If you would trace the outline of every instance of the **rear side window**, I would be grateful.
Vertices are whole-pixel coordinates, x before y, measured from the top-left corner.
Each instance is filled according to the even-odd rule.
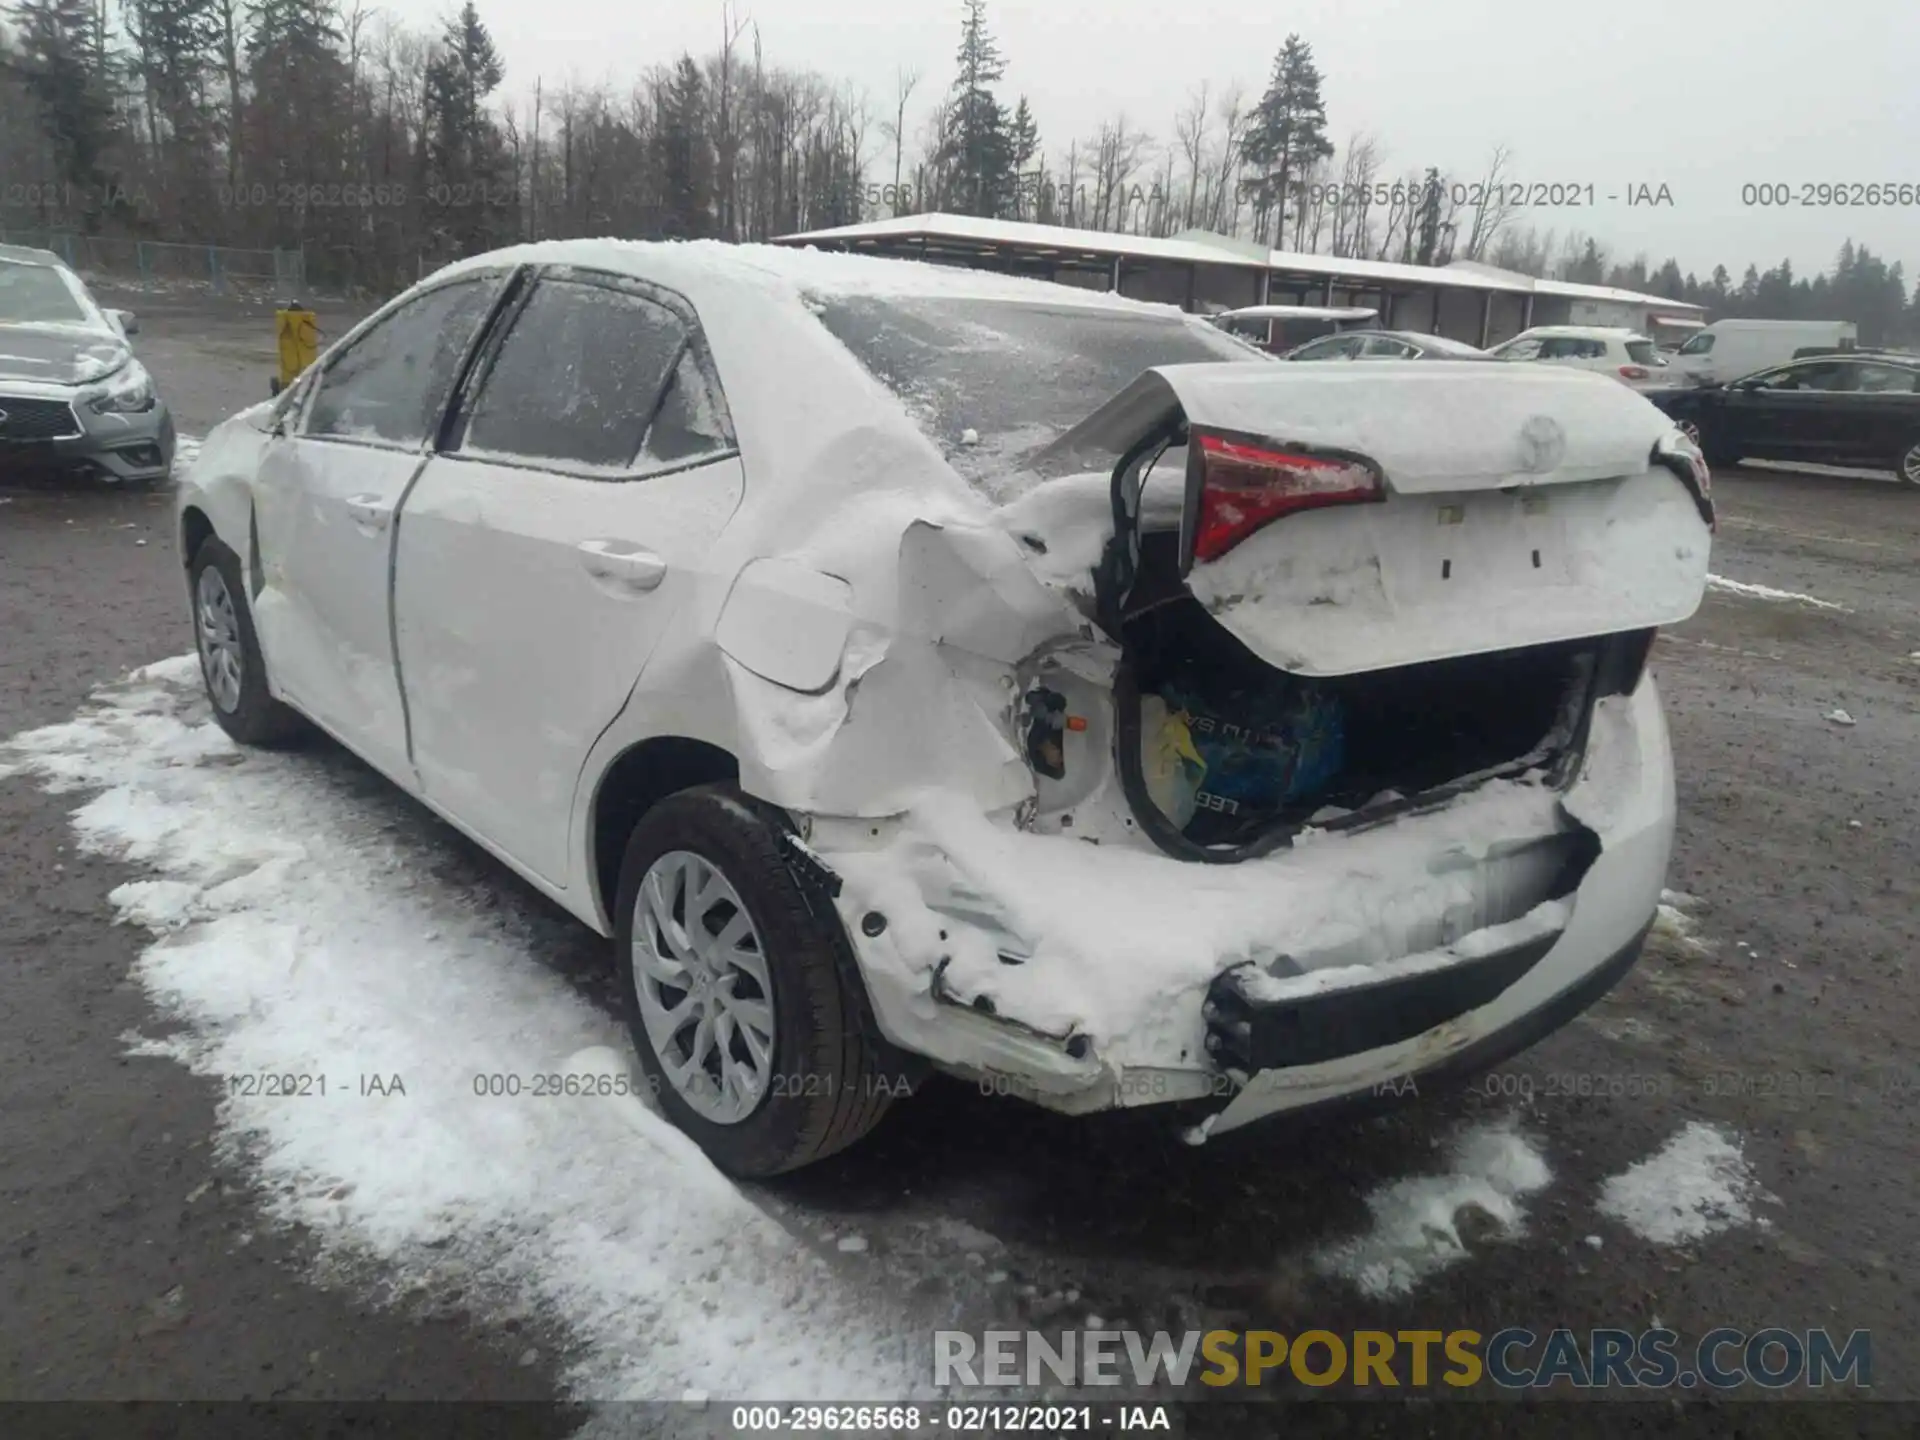
[[[380,320],[327,365],[308,413],[305,428],[308,435],[418,447],[436,430],[464,351],[492,303],[497,277],[487,276],[445,284],[410,300]]]
[[[1648,340],[1632,340],[1626,342],[1626,348],[1629,358],[1636,364],[1644,366],[1654,366],[1661,363],[1655,344]]]
[[[462,452],[502,455],[570,467],[622,471],[634,468],[666,380],[691,339],[687,325],[668,309],[631,291],[573,279],[542,278],[513,322],[466,413]]]
[[[1581,337],[1551,336],[1541,340],[1538,358],[1543,360],[1564,359],[1584,359],[1605,358],[1607,345],[1604,341]]]
[[[648,467],[680,464],[706,456],[726,453],[735,446],[729,415],[719,391],[699,365],[693,349],[684,349],[646,434],[640,463]]]

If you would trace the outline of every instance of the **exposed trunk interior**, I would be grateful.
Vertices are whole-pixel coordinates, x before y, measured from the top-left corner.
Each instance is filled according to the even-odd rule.
[[[1308,823],[1336,824],[1351,814],[1393,807],[1467,778],[1521,763],[1551,766],[1578,732],[1604,642],[1597,640],[1492,653],[1327,679],[1292,677],[1257,658],[1181,590],[1138,588],[1124,625],[1121,758],[1129,793],[1144,827],[1163,848],[1195,858],[1227,860],[1264,850]]]

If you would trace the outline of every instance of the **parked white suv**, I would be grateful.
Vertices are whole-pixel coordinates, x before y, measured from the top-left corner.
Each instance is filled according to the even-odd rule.
[[[179,539],[212,715],[238,741],[272,744],[315,722],[600,933],[613,937],[637,1058],[662,1109],[734,1175],[781,1172],[850,1144],[933,1065],[1067,1113],[1185,1100],[1193,1136],[1443,1073],[1475,1073],[1567,1021],[1631,965],[1661,894],[1675,825],[1673,760],[1647,657],[1654,630],[1694,612],[1708,573],[1706,468],[1667,418],[1622,387],[1544,365],[1285,365],[1174,309],[983,272],[762,247],[568,240],[493,252],[438,272],[337,342],[289,391],[218,426],[179,488]]]
[[[1627,328],[1576,326],[1547,326],[1531,328],[1489,352],[1501,360],[1542,362],[1608,374],[1635,389],[1664,389],[1681,382],[1668,357],[1661,354],[1653,339]]]

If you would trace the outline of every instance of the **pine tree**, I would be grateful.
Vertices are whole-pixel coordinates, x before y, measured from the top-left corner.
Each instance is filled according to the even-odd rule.
[[[1011,189],[1012,208],[1017,218],[1028,218],[1026,199],[1031,192],[1037,189],[1037,175],[1028,169],[1040,151],[1037,124],[1031,112],[1027,98],[1023,94],[1018,100],[1009,126],[1007,139]]]
[[[503,153],[498,127],[484,104],[502,82],[505,68],[472,0],[467,0],[458,14],[448,21],[438,47],[425,72],[425,108],[427,199],[437,218],[441,241],[458,254],[476,253],[501,243],[511,223],[512,199],[503,180]]]
[[[663,195],[662,233],[687,239],[710,233],[712,167],[707,130],[706,84],[691,55],[683,55],[668,80],[661,86],[656,103],[656,142]]]
[[[109,58],[100,47],[95,12],[88,0],[23,0],[12,13],[19,32],[19,69],[26,91],[36,106],[49,149],[53,175],[81,214],[84,227],[95,229],[104,197],[106,155],[113,138],[114,116],[104,80]]]
[[[963,0],[965,7],[955,84],[946,106],[946,148],[940,159],[947,176],[952,205],[963,213],[992,217],[1003,214],[1011,199],[1013,163],[1010,122],[991,87],[1004,76],[1005,63],[985,23],[985,0]]]
[[[1424,266],[1436,265],[1441,241],[1440,199],[1442,190],[1437,167],[1429,167],[1424,178],[1422,195],[1417,220],[1419,240],[1414,262]]]
[[[1332,156],[1335,148],[1327,136],[1327,117],[1321,93],[1322,77],[1313,60],[1311,46],[1296,34],[1288,35],[1275,61],[1269,86],[1255,110],[1244,147],[1245,158],[1254,172],[1244,188],[1261,220],[1260,235],[1277,249],[1284,234],[1289,199],[1293,199],[1316,161]]]

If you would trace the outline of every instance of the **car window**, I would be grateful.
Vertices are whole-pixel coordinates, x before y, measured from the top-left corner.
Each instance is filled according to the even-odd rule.
[[[1540,359],[1541,341],[1538,337],[1527,337],[1509,341],[1492,352],[1496,357],[1504,360],[1523,361]]]
[[[1661,366],[1667,362],[1660,356],[1654,343],[1649,340],[1630,340],[1624,343],[1628,356],[1634,363],[1643,366]]]
[[[1359,338],[1351,335],[1335,335],[1310,342],[1296,350],[1290,358],[1297,361],[1316,361],[1345,358],[1350,358],[1357,350],[1362,342]]]
[[[729,453],[735,444],[730,420],[723,398],[702,369],[692,348],[685,349],[669,380],[668,387],[645,438],[641,456],[643,465],[679,464],[706,455]]]
[[[1855,364],[1857,375],[1856,389],[1868,393],[1912,393],[1920,389],[1920,371],[1899,366],[1862,362]]]
[[[415,447],[429,439],[437,425],[467,345],[488,312],[499,278],[489,275],[444,284],[409,301],[380,320],[328,363],[306,415],[304,434]]]
[[[1410,358],[1420,353],[1411,345],[1389,337],[1376,336],[1367,338],[1362,354],[1367,358]]]
[[[1549,336],[1541,340],[1538,358],[1544,360],[1605,358],[1607,342],[1583,337],[1562,336]]]
[[[540,279],[503,340],[468,411],[461,450],[607,470],[632,470],[665,381],[690,336],[687,325],[668,309],[630,290],[579,280],[547,277]]]
[[[92,318],[61,272],[49,265],[0,260],[0,323],[91,325]]]
[[[814,312],[823,328],[890,391],[961,476],[997,500],[1038,481],[1022,464],[1155,366],[1224,361],[1255,365],[1284,363],[1236,340],[1212,325],[1174,312],[1107,308],[1046,299],[1012,301],[916,296],[819,295]]]
[[[1756,376],[1752,383],[1754,388],[1772,391],[1813,391],[1832,392],[1853,390],[1857,384],[1856,365],[1846,362],[1824,361],[1790,365]]]
[[[1716,337],[1709,333],[1699,333],[1690,338],[1679,347],[1678,355],[1704,355],[1712,350]]]

